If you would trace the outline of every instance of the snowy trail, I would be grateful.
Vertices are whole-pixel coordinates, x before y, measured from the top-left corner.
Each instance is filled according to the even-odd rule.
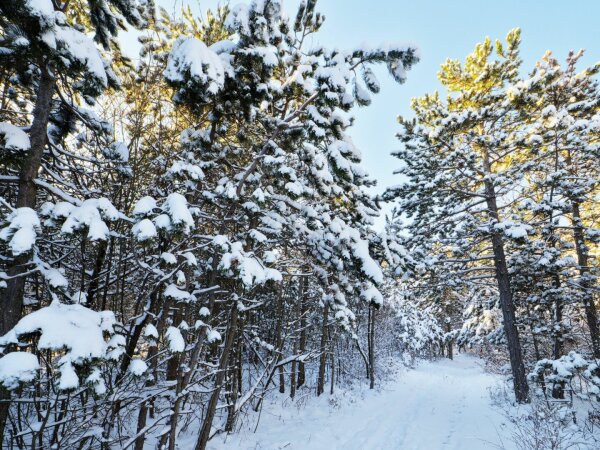
[[[481,359],[466,355],[458,355],[454,361],[444,360],[422,364],[414,370],[403,372],[396,381],[390,382],[378,393],[366,393],[365,398],[337,409],[329,406],[326,399],[318,399],[301,408],[289,407],[270,414],[264,412],[257,432],[245,431],[228,436],[226,440],[214,443],[211,449],[237,449],[384,450],[400,449],[405,450],[476,450],[512,448],[503,418],[490,404],[489,388],[498,382],[498,378],[483,371]]]

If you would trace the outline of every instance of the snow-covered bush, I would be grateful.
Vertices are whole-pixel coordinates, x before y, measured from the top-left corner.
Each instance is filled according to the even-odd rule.
[[[574,395],[581,399],[596,402],[600,400],[600,364],[596,361],[587,359],[576,351],[572,351],[556,360],[544,359],[536,362],[535,366],[529,375],[530,380],[547,389],[552,393],[556,393],[557,390],[561,392],[560,397],[563,397],[565,389],[571,396]]]

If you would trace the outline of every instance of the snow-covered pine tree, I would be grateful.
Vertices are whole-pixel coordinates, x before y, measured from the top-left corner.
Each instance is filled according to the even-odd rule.
[[[95,171],[111,166],[126,170],[127,148],[113,141],[110,129],[89,107],[106,89],[119,86],[109,59],[110,49],[117,50],[117,43],[113,38],[126,23],[136,26],[142,25],[144,9],[141,3],[106,0],[93,3],[91,8],[86,2],[53,2],[49,0],[17,0],[0,4],[1,51],[3,106],[0,115],[0,144],[2,175],[2,228],[0,238],[3,242],[2,277],[0,289],[0,333],[4,350],[22,344],[21,335],[39,331],[47,341],[39,349],[60,350],[64,341],[50,338],[52,331],[46,329],[55,316],[68,321],[70,311],[76,316],[73,320],[89,321],[90,333],[105,319],[80,305],[65,305],[58,302],[84,303],[88,293],[86,263],[78,267],[77,248],[82,259],[88,245],[108,239],[109,231],[107,224],[122,217],[97,188],[101,181],[95,177]],[[53,374],[48,375],[59,389],[72,389],[80,383],[71,363],[82,365],[102,353],[97,347],[89,353],[66,344],[70,350],[58,361],[60,380]],[[0,433],[4,437],[9,401],[0,403]],[[42,301],[53,303],[21,319],[24,306],[43,307]],[[80,286],[69,286],[66,272],[79,274]],[[43,434],[50,432],[42,428],[34,438],[45,444]],[[105,57],[96,46],[89,33],[103,46]],[[65,331],[64,339],[79,339]],[[113,327],[103,325],[99,335]],[[3,401],[8,397],[6,390],[2,388]],[[48,408],[47,419],[53,408]],[[79,314],[75,308],[84,308]]]
[[[472,281],[495,277],[504,321],[504,329],[512,368],[515,396],[520,403],[528,400],[528,389],[505,251],[506,241],[527,239],[528,227],[507,212],[508,196],[518,193],[518,180],[522,169],[518,161],[511,159],[511,155],[519,149],[521,134],[519,116],[506,102],[506,89],[517,81],[520,62],[519,53],[520,31],[516,29],[508,33],[506,45],[496,42],[496,58],[492,57],[494,49],[489,38],[477,45],[474,52],[467,57],[464,65],[449,59],[441,68],[438,77],[449,93],[445,102],[437,93],[413,100],[412,106],[416,116],[415,120],[399,120],[403,129],[400,136],[405,148],[394,154],[404,163],[399,173],[407,177],[407,182],[397,187],[388,189],[383,197],[389,200],[398,199],[398,209],[412,220],[409,228],[413,243],[435,250],[435,257],[427,256],[428,262],[444,267],[443,272],[455,272],[454,277]]]
[[[179,39],[173,47],[165,73],[167,80],[177,91],[173,99],[196,113],[199,125],[182,133],[182,158],[174,163],[169,172],[173,182],[172,189],[182,193],[200,212],[206,235],[213,236],[211,245],[206,247],[200,284],[209,289],[217,284],[220,289],[198,296],[198,305],[210,309],[212,326],[223,328],[225,335],[224,347],[216,363],[220,369],[214,376],[214,386],[196,448],[205,447],[228,366],[238,363],[229,361],[235,341],[241,338],[241,323],[252,322],[263,306],[280,300],[258,295],[265,283],[283,284],[308,268],[321,283],[323,312],[321,346],[328,344],[329,317],[333,316],[342,326],[350,327],[353,317],[346,296],[357,291],[370,302],[379,302],[381,297],[373,285],[383,280],[381,270],[369,253],[365,222],[374,207],[361,187],[370,183],[359,165],[360,155],[344,131],[352,124],[346,115],[353,106],[368,103],[368,90],[375,92],[379,89],[369,65],[383,62],[397,81],[403,81],[405,72],[417,59],[416,50],[410,46],[392,45],[381,48],[361,48],[344,52],[306,47],[306,37],[319,29],[323,17],[315,12],[313,0],[301,5],[294,24],[283,17],[279,1],[264,1],[238,6],[231,11],[228,24],[232,39],[216,42],[205,42],[192,37]],[[271,367],[291,362],[294,358],[271,358]],[[307,253],[298,260],[298,250]],[[284,343],[276,337],[278,347]]]
[[[582,305],[590,339],[590,347],[595,358],[600,356],[600,334],[597,309],[594,299],[594,292],[597,288],[597,262],[593,256],[598,246],[600,232],[595,225],[598,213],[598,200],[597,195],[599,175],[598,107],[599,97],[598,83],[594,78],[600,69],[599,64],[578,72],[576,65],[584,52],[570,53],[563,68],[549,52],[542,58],[529,78],[517,84],[511,92],[511,100],[523,113],[528,125],[527,151],[523,156],[530,161],[531,193],[520,207],[537,216],[535,226],[540,228],[540,235],[546,244],[537,262],[553,275],[547,293],[554,298],[554,318],[559,334],[564,324],[561,319],[563,308],[573,302]],[[559,341],[555,341],[554,360],[564,354]]]

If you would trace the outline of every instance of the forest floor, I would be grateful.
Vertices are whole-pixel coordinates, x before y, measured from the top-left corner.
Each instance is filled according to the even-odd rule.
[[[354,389],[316,398],[307,396],[304,401],[296,399],[296,407],[281,403],[281,398],[264,407],[256,432],[256,417],[246,417],[239,432],[213,439],[209,445],[210,450],[240,449],[333,450],[397,450],[460,450],[514,449],[510,436],[510,423],[491,404],[490,389],[503,383],[501,377],[485,372],[482,359],[460,353],[452,360],[444,359],[432,362],[422,362],[413,370],[403,370],[374,391]]]

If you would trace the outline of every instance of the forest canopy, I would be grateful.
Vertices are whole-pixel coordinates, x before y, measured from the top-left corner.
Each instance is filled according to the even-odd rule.
[[[598,427],[600,386],[599,271],[600,243],[600,65],[579,69],[582,52],[571,52],[563,63],[549,51],[532,67],[525,67],[520,55],[521,31],[515,27],[504,40],[480,42],[464,62],[448,59],[437,74],[442,89],[411,100],[412,116],[399,118],[398,183],[376,196],[369,190],[377,181],[363,168],[361,152],[352,141],[353,113],[381,93],[380,75],[403,84],[421,58],[417,46],[400,42],[337,49],[314,45],[324,19],[313,0],[302,1],[296,11],[284,11],[280,0],[257,0],[195,13],[187,6],[175,15],[149,1],[15,0],[0,3],[0,435],[7,448],[176,449],[182,440],[201,450],[217,435],[235,432],[243,415],[261,411],[268,396],[321,395],[364,378],[371,389],[388,373],[390,357],[412,366],[418,358],[454,357],[457,351],[477,352],[492,364],[506,365],[514,402],[522,404],[550,398],[560,402],[576,395],[588,415],[585,424]],[[135,62],[122,52],[122,33],[136,28],[141,52]],[[384,202],[395,207],[381,230],[373,226]]]

